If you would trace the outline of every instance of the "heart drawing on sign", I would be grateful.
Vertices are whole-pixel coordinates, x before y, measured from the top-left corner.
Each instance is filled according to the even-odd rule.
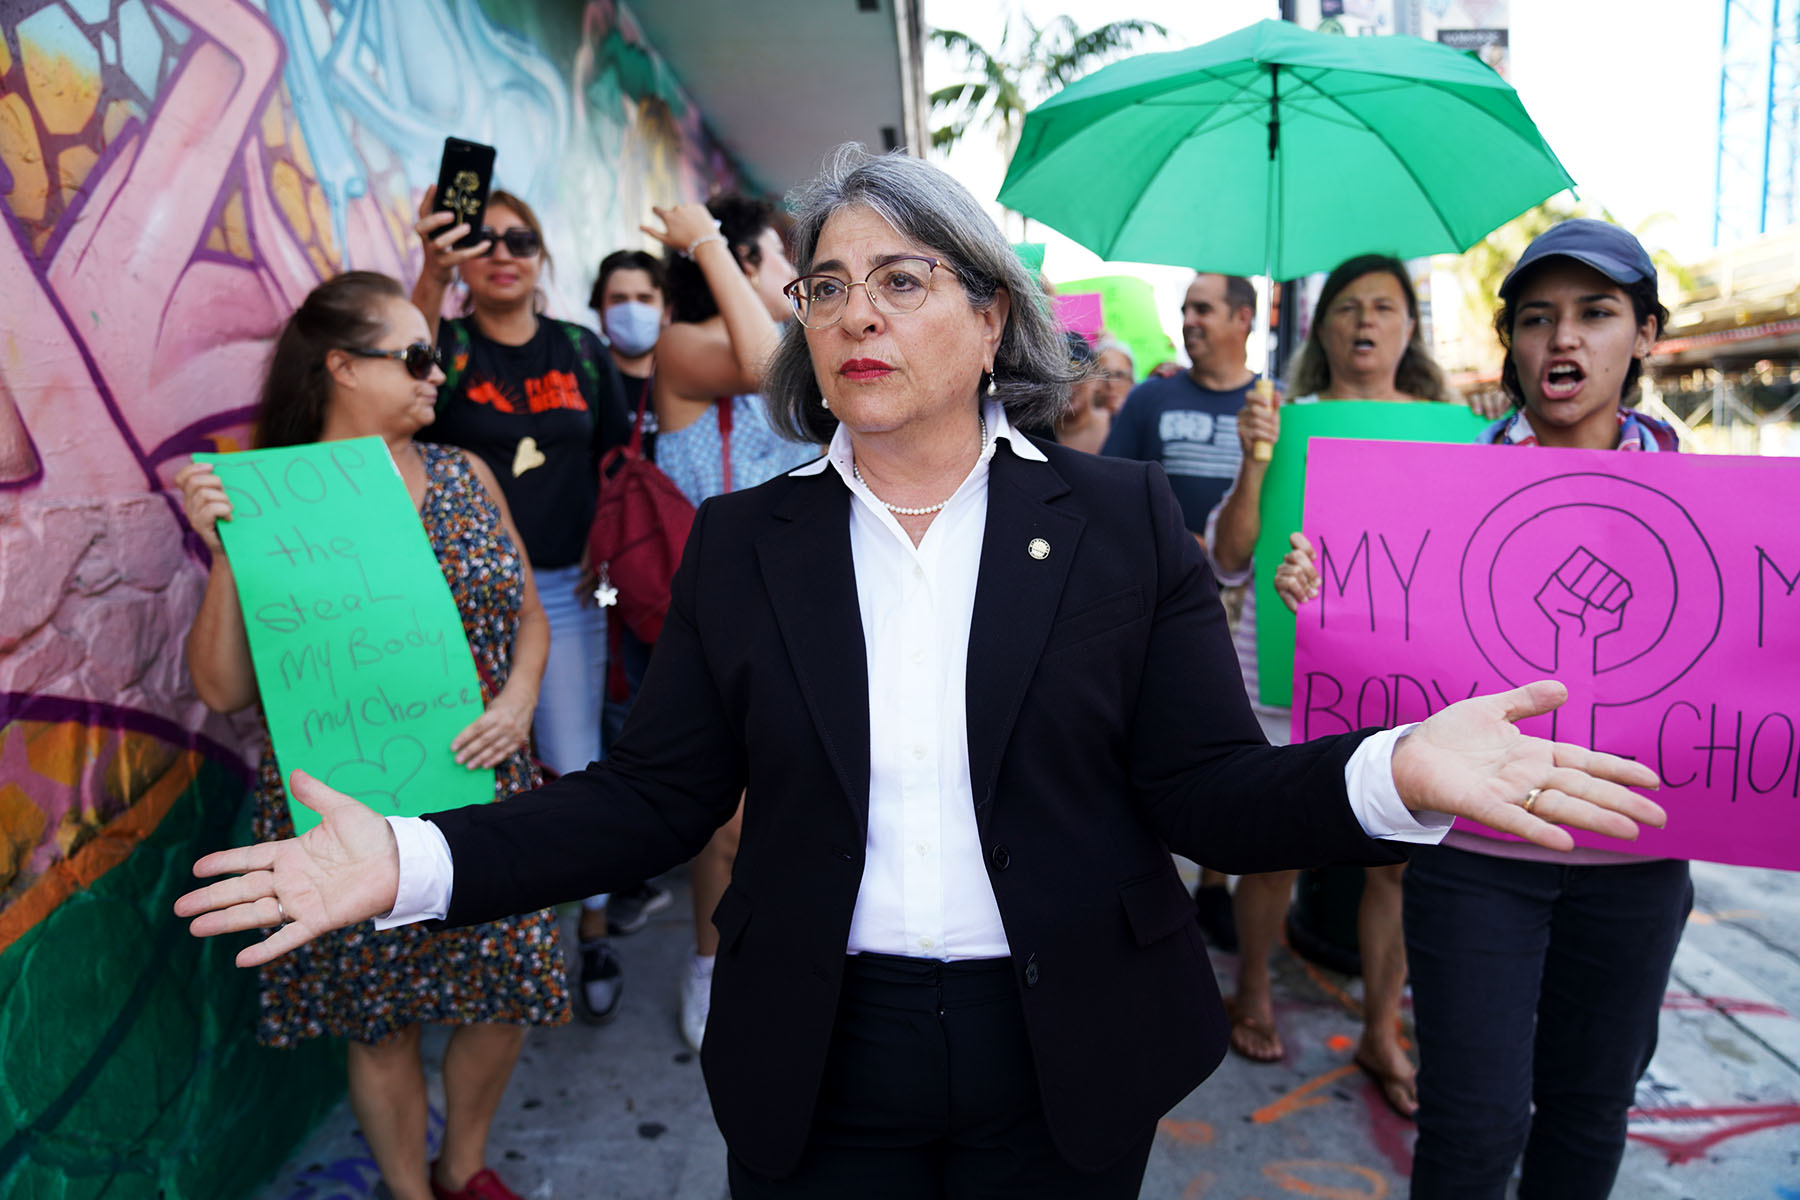
[[[358,759],[338,764],[325,777],[325,782],[333,788],[374,807],[384,806],[396,813],[400,810],[399,793],[422,771],[426,755],[422,743],[410,736],[396,736],[382,745],[377,760]]]
[[[539,448],[533,436],[525,436],[518,442],[512,465],[512,473],[515,478],[534,468],[544,465],[548,460]]]

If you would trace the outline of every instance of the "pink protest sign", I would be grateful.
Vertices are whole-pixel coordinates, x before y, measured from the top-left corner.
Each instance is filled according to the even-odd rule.
[[[1079,334],[1092,345],[1097,341],[1104,326],[1103,301],[1101,293],[1074,293],[1051,296],[1053,311],[1062,327],[1067,331]]]
[[[1800,520],[1800,460],[1314,439],[1311,445],[1303,527],[1319,554],[1322,594],[1300,610],[1296,642],[1293,719],[1296,739],[1419,720],[1457,700],[1544,678],[1562,680],[1572,697],[1560,711],[1522,723],[1527,732],[1633,757],[1658,771],[1670,824],[1629,845],[1577,831],[1581,844],[1645,854],[1800,869]]]

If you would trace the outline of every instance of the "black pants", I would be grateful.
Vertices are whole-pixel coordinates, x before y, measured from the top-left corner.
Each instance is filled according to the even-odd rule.
[[[1500,1200],[1522,1152],[1521,1200],[1601,1200],[1609,1195],[1624,1150],[1627,1112],[1656,1045],[1659,1014],[1674,954],[1693,899],[1686,861],[1671,860],[1591,867],[1501,858],[1444,847],[1419,847],[1404,876],[1404,926],[1420,1061],[1418,1130],[1410,1192],[1415,1200]]]
[[[875,955],[848,958],[832,1043],[809,1143],[795,1174],[777,1181],[757,1177],[734,1157],[728,1169],[733,1200],[810,1197],[832,1200],[969,1200],[1008,1197],[1136,1200],[1155,1130],[1146,1128],[1141,1148],[1099,1174],[1080,1172],[1063,1161],[1050,1140],[1010,960],[949,963]]]

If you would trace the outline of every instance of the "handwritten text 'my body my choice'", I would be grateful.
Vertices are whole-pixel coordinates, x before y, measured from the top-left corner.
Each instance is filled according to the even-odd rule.
[[[326,685],[333,702],[307,711],[301,725],[309,749],[327,733],[346,732],[360,745],[360,727],[395,727],[439,710],[481,705],[470,687],[446,687],[432,682],[449,677],[450,661],[443,629],[425,629],[405,596],[375,592],[353,538],[335,535],[322,543],[311,540],[296,526],[291,526],[292,544],[286,534],[275,534],[269,556],[281,558],[296,569],[312,565],[354,569],[357,587],[327,597],[290,591],[283,599],[263,604],[251,615],[267,631],[283,635],[304,635],[304,643],[282,650],[279,662],[281,685],[288,691],[310,678]],[[379,683],[369,692],[342,698],[339,673],[376,670],[390,683],[396,674],[394,659],[416,651],[427,651],[426,664],[412,662],[408,674],[420,685],[399,696],[390,694],[386,683]],[[376,606],[407,605],[407,625],[401,626],[393,612],[368,615]],[[380,632],[371,636],[371,624],[379,624]]]

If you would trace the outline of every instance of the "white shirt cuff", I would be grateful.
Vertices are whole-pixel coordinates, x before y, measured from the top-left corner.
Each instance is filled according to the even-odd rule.
[[[447,841],[435,824],[422,818],[389,816],[387,820],[397,841],[399,853],[399,880],[395,905],[388,914],[374,918],[375,929],[384,930],[425,920],[445,918],[452,894],[453,864]]]
[[[1393,779],[1392,760],[1395,745],[1401,736],[1415,727],[1416,723],[1377,732],[1363,742],[1348,761],[1345,772],[1346,786],[1352,810],[1366,834],[1372,838],[1427,845],[1439,844],[1450,828],[1454,818],[1447,814],[1431,813],[1415,814],[1406,807],[1399,795]]]

